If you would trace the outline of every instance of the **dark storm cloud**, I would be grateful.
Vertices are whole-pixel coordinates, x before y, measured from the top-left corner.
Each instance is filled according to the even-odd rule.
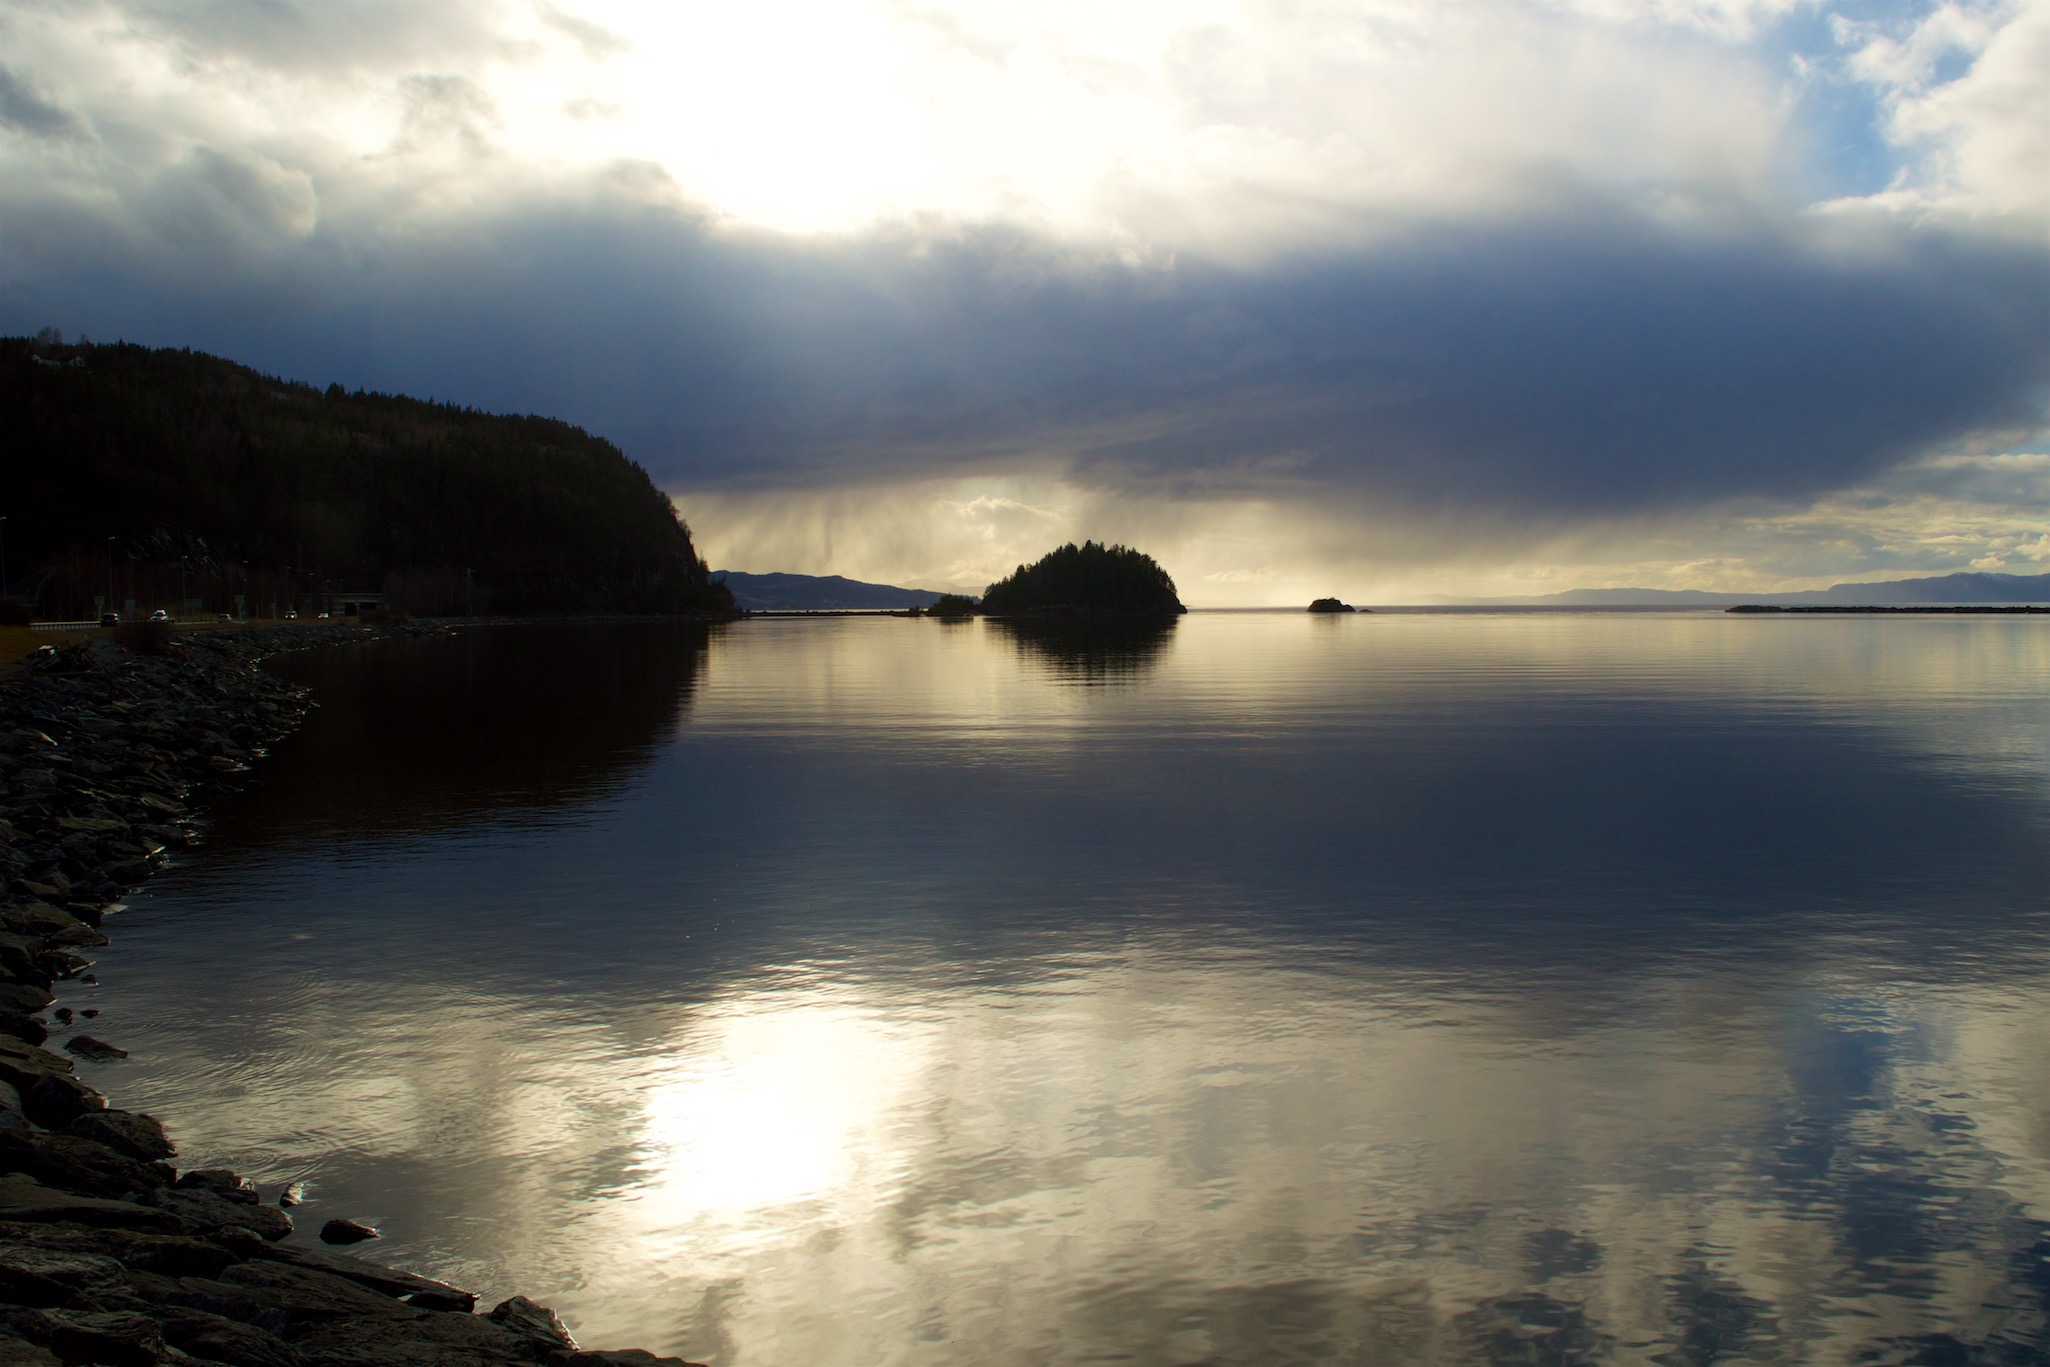
[[[84,126],[73,114],[41,97],[28,83],[4,67],[0,65],[0,126],[39,138],[67,138],[82,135]]]
[[[269,235],[211,259],[204,243],[93,225],[39,237],[38,261],[7,260],[6,327],[62,326],[214,348],[286,374],[558,414],[614,437],[670,487],[815,487],[1033,467],[1103,488],[1179,498],[1377,496],[1422,505],[1590,514],[1681,507],[1739,495],[1797,496],[1845,486],[1964,432],[2040,422],[2050,359],[2050,268],[2040,247],[1883,226],[1867,230],[1681,233],[1612,207],[1518,223],[1440,229],[1377,245],[1240,268],[1193,260],[1136,265],[1009,230],[897,230],[822,242],[732,233],[665,207],[525,205],[401,233],[381,229],[370,211],[312,218],[302,181],[275,168],[197,162],[166,182],[211,214],[248,202],[243,231]]]

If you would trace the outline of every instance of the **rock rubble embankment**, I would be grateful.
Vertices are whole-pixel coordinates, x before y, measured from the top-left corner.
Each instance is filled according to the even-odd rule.
[[[228,1169],[177,1170],[175,1145],[156,1118],[119,1109],[76,1075],[75,1061],[123,1057],[123,1050],[80,1029],[94,1011],[52,1010],[56,983],[91,978],[89,952],[107,941],[102,925],[121,897],[195,837],[196,804],[209,788],[242,780],[269,745],[295,728],[312,704],[303,692],[256,667],[276,651],[434,627],[306,627],[187,635],[161,656],[123,654],[92,644],[34,656],[0,686],[0,1251],[0,1367],[149,1367],[176,1362],[260,1367],[684,1367],[638,1350],[583,1351],[551,1310],[518,1296],[478,1314],[474,1293],[337,1252],[290,1244],[292,1191],[268,1205],[256,1187]]]

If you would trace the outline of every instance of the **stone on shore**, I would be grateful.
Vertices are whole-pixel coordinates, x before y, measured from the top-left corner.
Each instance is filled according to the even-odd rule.
[[[703,1365],[678,1358],[659,1356],[642,1349],[619,1349],[615,1350],[583,1350],[554,1354],[548,1360],[549,1367],[706,1367]]]
[[[33,901],[13,906],[0,913],[0,922],[11,932],[40,938],[48,943],[62,947],[98,947],[109,943],[104,935],[67,911],[42,901]]]
[[[156,1313],[162,1324],[165,1341],[186,1355],[231,1367],[304,1367],[305,1357],[275,1334],[207,1311],[176,1305],[160,1307]]]
[[[225,1225],[204,1236],[209,1242],[217,1244],[231,1253],[234,1261],[244,1261],[261,1256],[265,1248],[270,1246],[261,1236],[241,1225]]]
[[[71,1306],[84,1303],[91,1295],[117,1287],[126,1273],[122,1263],[104,1255],[45,1250],[29,1246],[0,1246],[0,1296],[17,1303],[38,1308]]]
[[[98,1312],[51,1310],[40,1312],[51,1327],[48,1347],[67,1364],[105,1364],[109,1367],[155,1367],[166,1356],[160,1325],[148,1315],[126,1311]]]
[[[577,1352],[578,1346],[567,1328],[553,1310],[526,1297],[516,1295],[494,1307],[489,1313],[488,1318],[540,1344],[549,1351]]]
[[[0,1367],[62,1367],[61,1361],[46,1349],[10,1332],[0,1331]]]
[[[179,1235],[70,1224],[37,1224],[0,1222],[0,1242],[12,1248],[34,1248],[45,1252],[95,1254],[119,1261],[132,1274],[153,1274],[173,1279],[189,1277],[213,1278],[236,1258],[215,1242]]]
[[[169,1232],[177,1230],[179,1221],[167,1212],[129,1202],[80,1196],[46,1187],[24,1174],[12,1173],[0,1177],[0,1221],[57,1222]]]
[[[32,1016],[20,1012],[0,1011],[0,1034],[34,1045],[40,1045],[47,1039],[49,1033],[46,1027]]]
[[[261,1251],[264,1257],[302,1268],[333,1274],[389,1296],[406,1298],[409,1304],[424,1304],[422,1298],[438,1302],[464,1302],[462,1308],[466,1312],[475,1306],[476,1295],[447,1283],[386,1267],[352,1255],[295,1245],[275,1245]],[[441,1304],[431,1304],[424,1308],[448,1308]]]
[[[43,1078],[55,1074],[70,1074],[73,1068],[72,1061],[57,1054],[7,1036],[0,1036],[0,1078],[24,1094]]]
[[[396,1306],[407,1318],[387,1317],[364,1321],[330,1322],[293,1341],[313,1367],[530,1367],[537,1360],[526,1341],[479,1316],[442,1314]]]
[[[326,1222],[318,1233],[322,1242],[333,1245],[346,1245],[380,1237],[380,1233],[376,1228],[351,1219],[337,1218]]]
[[[258,1204],[259,1196],[255,1185],[229,1168],[193,1169],[181,1174],[175,1184],[178,1188],[204,1190],[229,1201],[244,1204]]]
[[[166,1135],[160,1122],[146,1114],[107,1109],[87,1112],[75,1118],[64,1127],[64,1134],[95,1140],[129,1157],[147,1162],[175,1156],[177,1150]]]
[[[130,1197],[168,1185],[172,1179],[169,1168],[118,1153],[92,1138],[22,1129],[0,1130],[0,1172],[22,1173],[46,1185],[92,1196],[110,1199]]]
[[[68,1052],[92,1061],[112,1061],[129,1057],[128,1051],[106,1043],[89,1035],[79,1034],[66,1041],[63,1047]]]
[[[31,1121],[47,1129],[60,1130],[80,1115],[105,1108],[105,1098],[98,1092],[69,1074],[51,1073],[36,1080],[22,1095],[25,1111]]]
[[[286,1326],[318,1324],[337,1319],[365,1321],[397,1316],[428,1317],[429,1312],[412,1310],[395,1299],[326,1272],[262,1258],[229,1266],[217,1279],[236,1294],[260,1308],[282,1310]]]
[[[144,1199],[151,1205],[172,1213],[186,1232],[201,1236],[210,1235],[231,1227],[246,1230],[269,1242],[275,1242],[292,1233],[293,1224],[289,1216],[275,1208],[237,1202],[204,1190],[163,1188],[149,1193]]]

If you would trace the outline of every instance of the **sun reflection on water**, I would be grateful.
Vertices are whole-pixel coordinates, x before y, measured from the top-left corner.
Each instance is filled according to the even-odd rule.
[[[650,1233],[718,1226],[724,1240],[740,1229],[766,1237],[787,1237],[793,1225],[828,1225],[862,1219],[891,1197],[904,1175],[892,1120],[912,1095],[922,1070],[928,1042],[901,1022],[887,1023],[831,990],[794,991],[786,987],[766,994],[735,994],[715,1003],[669,1047],[668,1061],[654,1077],[643,1102],[642,1140],[648,1176],[637,1190],[636,1221]]]

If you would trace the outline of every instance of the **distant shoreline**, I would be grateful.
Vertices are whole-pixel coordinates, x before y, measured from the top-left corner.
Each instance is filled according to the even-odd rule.
[[[1750,604],[1728,607],[1723,612],[1735,614],[1910,615],[2027,615],[2050,614],[2050,606],[2029,604],[1984,605],[1775,605]]]

